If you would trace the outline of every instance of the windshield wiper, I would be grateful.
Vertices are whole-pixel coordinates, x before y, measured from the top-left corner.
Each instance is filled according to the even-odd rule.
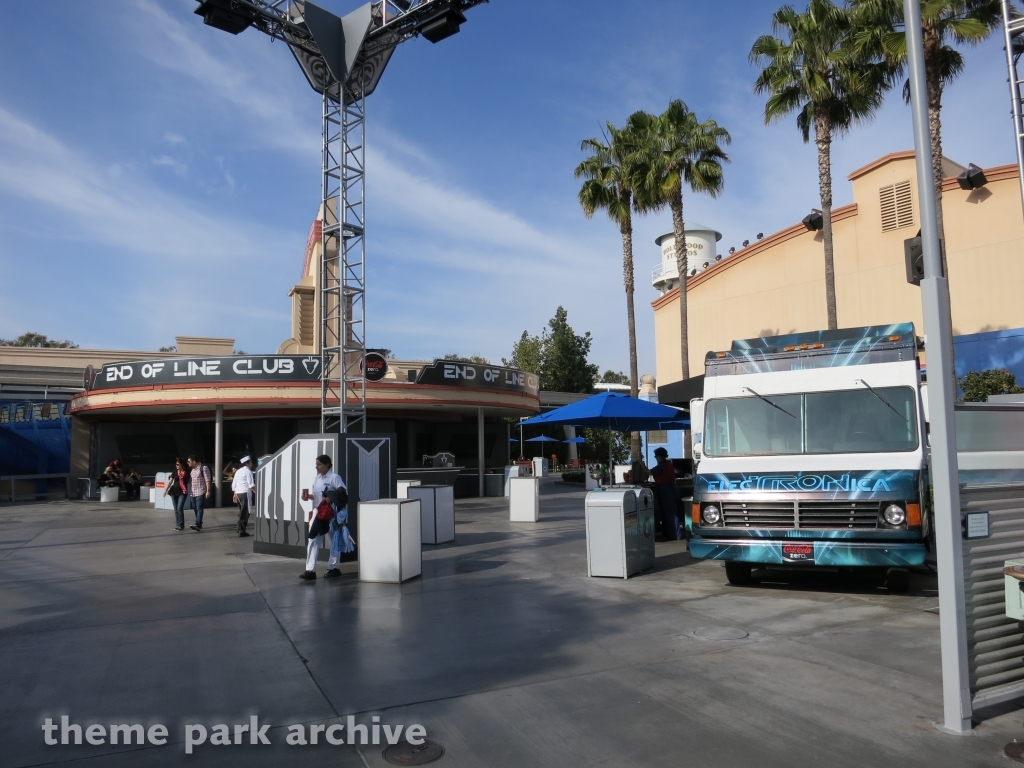
[[[882,402],[891,410],[903,419],[904,421],[909,423],[906,417],[901,413],[881,395],[876,391],[865,381],[862,379],[858,381],[862,384],[877,398]]]
[[[774,408],[786,414],[795,419],[798,418],[788,411],[782,408],[765,397],[748,387],[743,387],[748,391],[758,398],[767,403]]]

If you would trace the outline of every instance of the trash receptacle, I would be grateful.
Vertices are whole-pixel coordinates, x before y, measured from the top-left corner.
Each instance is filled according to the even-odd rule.
[[[603,491],[594,491],[587,494],[585,511],[588,566],[588,576],[626,578],[652,566],[654,562],[654,534],[653,497],[647,488],[614,488]]]
[[[537,522],[539,518],[539,488],[540,482],[538,478],[530,477],[511,477],[509,481],[510,494],[509,499],[509,522]]]
[[[454,500],[454,486],[432,484],[407,487],[408,498],[420,500],[422,544],[439,544],[455,541]]]
[[[637,498],[638,515],[640,527],[638,541],[640,565],[639,570],[642,571],[655,566],[655,532],[656,527],[655,514],[655,502],[652,489],[648,487],[637,487],[635,491]]]
[[[360,581],[392,583],[399,583],[421,575],[420,504],[419,499],[381,499],[358,503],[358,564]]]

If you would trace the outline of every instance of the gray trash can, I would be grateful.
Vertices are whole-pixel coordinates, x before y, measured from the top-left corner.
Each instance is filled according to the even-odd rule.
[[[654,523],[653,496],[647,488],[614,488],[602,491],[593,491],[587,494],[585,511],[588,565],[588,576],[627,578],[654,565]]]

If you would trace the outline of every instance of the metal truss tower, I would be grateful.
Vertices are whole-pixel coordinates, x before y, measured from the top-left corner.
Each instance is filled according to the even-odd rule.
[[[1001,0],[1001,4],[1004,27],[1004,43],[1007,62],[1015,142],[1022,201],[1024,207],[1024,103],[1021,90],[1022,80],[1019,75],[1017,65],[1019,59],[1024,52],[1024,17],[1012,15],[1009,0]]]
[[[434,44],[458,32],[465,19],[463,11],[488,0],[379,0],[367,4],[341,18],[306,0],[200,0],[196,12],[206,24],[236,35],[251,26],[287,44],[312,88],[322,95],[322,137],[321,262],[319,272],[319,349],[321,357],[321,432],[366,432],[366,391],[363,365],[366,348],[365,295],[365,101],[376,87],[396,46],[419,34]]]

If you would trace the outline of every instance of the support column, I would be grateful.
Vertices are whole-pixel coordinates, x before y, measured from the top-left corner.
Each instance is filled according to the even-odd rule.
[[[915,144],[924,274],[920,284],[928,366],[931,456],[939,597],[939,612],[944,721],[942,729],[955,734],[967,734],[971,732],[972,701],[969,679],[960,502],[954,408],[956,385],[953,375],[952,335],[948,283],[942,268],[928,118],[920,3],[916,0],[904,0],[910,90]]]
[[[219,404],[215,408],[214,465],[215,465],[211,474],[216,487],[215,496],[215,503],[218,508],[222,506],[223,498],[222,490],[223,480],[223,465],[224,461],[223,452],[223,416],[224,414],[223,405]]]
[[[482,498],[485,494],[485,484],[484,475],[485,467],[484,444],[484,416],[482,407],[478,407],[477,412],[477,435],[478,457],[478,495]]]
[[[578,459],[578,445],[575,443],[568,443],[568,457],[570,460]],[[569,426],[564,427],[567,440],[576,438],[576,431],[575,427]]]

